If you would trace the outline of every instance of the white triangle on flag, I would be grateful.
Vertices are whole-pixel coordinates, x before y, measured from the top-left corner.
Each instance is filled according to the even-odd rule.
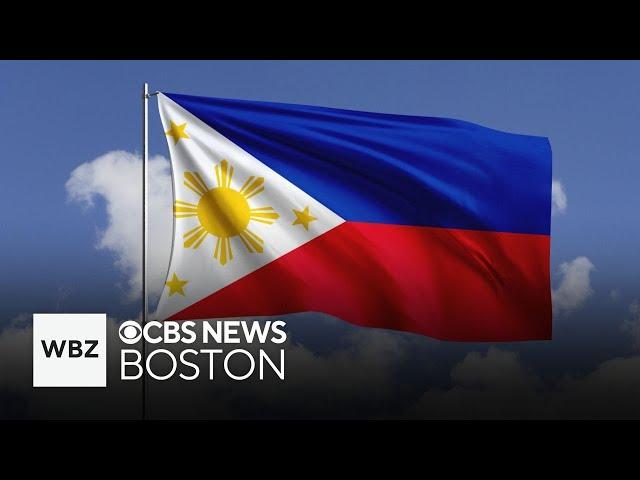
[[[163,320],[286,254],[344,222],[341,217],[209,126],[194,115],[163,94],[158,94],[158,105],[164,130],[167,134],[171,160],[174,198],[174,225],[172,254],[166,280],[174,287],[165,286],[156,311],[156,319]],[[226,160],[228,170],[233,169],[226,193],[219,190],[215,193],[198,193],[185,185],[185,181],[201,192],[208,192],[219,187],[222,179],[222,164]],[[262,239],[262,252],[250,252],[241,238],[252,234]],[[223,265],[221,258],[224,238],[228,238],[233,258],[228,255]],[[250,185],[261,177],[265,179],[253,192],[241,193],[243,186]],[[247,223],[247,207],[253,209],[253,216]],[[187,239],[192,239],[191,247],[185,247],[185,235]],[[303,223],[299,219],[294,211],[302,212]],[[219,242],[218,259],[214,258],[214,252]],[[219,174],[216,178],[215,166],[219,166]],[[309,221],[306,212],[315,219]],[[175,274],[179,283],[172,282]],[[258,220],[274,222],[269,225]],[[279,218],[270,218],[276,212]],[[191,182],[184,176],[188,172]]]

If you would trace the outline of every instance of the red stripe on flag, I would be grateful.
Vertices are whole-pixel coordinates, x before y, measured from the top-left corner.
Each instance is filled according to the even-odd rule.
[[[171,320],[249,316],[277,315],[307,311],[323,312],[358,325],[414,332],[445,340],[472,341],[505,341],[551,339],[551,308],[549,266],[550,236],[350,222],[346,222],[172,316]]]

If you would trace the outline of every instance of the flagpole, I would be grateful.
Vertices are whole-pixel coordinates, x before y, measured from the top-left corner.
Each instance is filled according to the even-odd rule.
[[[147,285],[147,249],[148,211],[147,207],[148,199],[148,181],[147,174],[148,152],[148,83],[145,82],[143,89],[143,137],[142,160],[142,182],[143,186],[142,203],[142,311],[141,326],[143,329],[147,322],[148,308]],[[143,334],[142,336],[142,364],[143,368],[142,379],[142,419],[146,420],[147,415],[146,408],[146,342]]]

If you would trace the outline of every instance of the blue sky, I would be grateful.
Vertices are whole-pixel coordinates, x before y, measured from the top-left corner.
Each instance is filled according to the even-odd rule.
[[[103,203],[88,210],[69,200],[65,185],[73,169],[110,151],[140,152],[141,84],[147,80],[152,90],[198,95],[298,103],[382,112],[458,118],[500,130],[549,137],[552,146],[554,177],[562,182],[568,198],[567,212],[552,218],[552,266],[555,287],[561,279],[557,271],[560,264],[585,255],[595,267],[590,276],[592,293],[580,311],[554,321],[555,343],[564,346],[519,345],[518,349],[525,357],[530,350],[541,370],[554,368],[561,360],[568,370],[593,367],[606,358],[630,353],[630,340],[619,332],[631,301],[640,296],[640,217],[638,213],[640,166],[640,62],[489,61],[452,62],[394,61],[229,61],[185,62],[170,61],[30,62],[0,62],[0,124],[3,174],[0,178],[0,197],[4,206],[0,224],[0,247],[3,272],[0,291],[0,323],[21,313],[37,311],[104,311],[123,318],[138,312],[138,303],[127,302],[120,287],[123,277],[109,251],[96,249],[97,238],[107,222]],[[150,153],[167,156],[167,148],[154,101],[150,104]],[[478,345],[451,345],[451,352],[469,352]]]
[[[17,310],[34,304],[49,309],[58,289],[103,288],[105,302],[117,275],[108,256],[95,253],[95,230],[105,223],[95,211],[89,218],[67,203],[64,185],[72,169],[108,151],[119,149],[135,152],[140,151],[140,84],[146,79],[153,89],[204,95],[301,103],[387,112],[459,118],[502,130],[550,137],[554,158],[554,176],[562,181],[569,197],[568,214],[553,219],[553,266],[582,254],[590,258],[599,270],[593,281],[595,286],[616,288],[626,296],[639,295],[632,288],[640,283],[638,263],[633,257],[640,239],[637,180],[640,176],[640,136],[636,133],[640,114],[640,64],[636,62],[316,62],[142,62],[0,62],[3,146],[4,170],[1,193],[6,207],[2,221],[2,251],[11,252],[3,262],[11,279],[2,290],[4,309],[13,304]],[[151,104],[151,153],[167,153],[156,110]]]

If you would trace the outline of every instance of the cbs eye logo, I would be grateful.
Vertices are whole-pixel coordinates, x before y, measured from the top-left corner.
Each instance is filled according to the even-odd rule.
[[[132,345],[138,342],[142,336],[142,328],[136,321],[130,320],[122,323],[119,329],[119,336],[122,342],[129,345]]]

